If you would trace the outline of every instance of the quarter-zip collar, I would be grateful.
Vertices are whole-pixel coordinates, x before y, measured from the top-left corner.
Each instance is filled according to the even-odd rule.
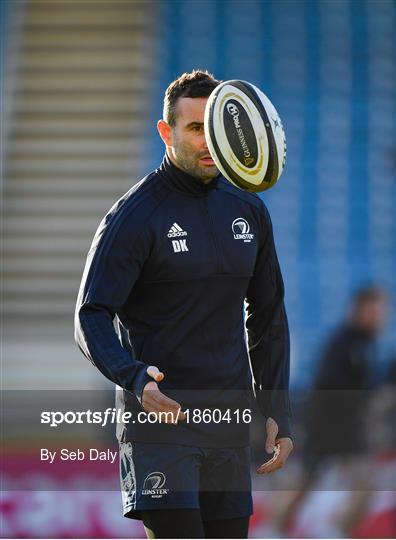
[[[219,176],[213,179],[206,184],[200,180],[186,173],[173,164],[166,152],[163,161],[160,167],[160,171],[163,173],[174,189],[178,190],[196,197],[204,196],[214,190],[217,186]]]

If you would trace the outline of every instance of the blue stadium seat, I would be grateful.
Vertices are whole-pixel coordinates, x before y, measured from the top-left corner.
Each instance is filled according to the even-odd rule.
[[[286,285],[287,303],[298,367],[292,371],[294,385],[309,384],[309,371],[324,333],[342,318],[349,294],[360,284],[372,279],[391,287],[395,234],[394,147],[392,143],[394,132],[393,106],[395,89],[392,20],[395,14],[395,4],[390,0],[377,1],[285,0],[230,2],[225,0],[185,1],[166,0],[162,4],[163,15],[169,21],[164,27],[178,29],[166,36],[167,60],[160,67],[155,106],[157,111],[163,88],[181,72],[195,68],[209,68],[219,79],[242,78],[259,85],[275,103],[284,121],[288,145],[287,166],[277,187],[262,195],[271,212]],[[157,164],[162,152],[161,143],[153,137],[153,165]]]

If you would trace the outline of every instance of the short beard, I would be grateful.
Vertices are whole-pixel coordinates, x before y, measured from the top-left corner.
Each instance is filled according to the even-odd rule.
[[[179,167],[181,169],[188,174],[202,181],[214,179],[219,175],[219,171],[216,166],[211,167],[214,172],[209,172],[209,167],[201,167],[198,160],[200,156],[193,153],[188,146],[176,140],[174,148],[178,150],[174,154],[174,158],[176,163]]]

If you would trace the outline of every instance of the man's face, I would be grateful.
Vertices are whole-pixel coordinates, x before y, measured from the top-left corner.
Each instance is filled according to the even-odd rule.
[[[387,304],[385,295],[365,301],[362,303],[358,310],[357,317],[359,325],[362,329],[373,335],[379,334],[386,324],[387,316]]]
[[[177,100],[176,107],[176,124],[171,128],[172,132],[172,145],[168,148],[173,162],[182,170],[206,183],[217,176],[219,172],[210,155],[206,142],[204,132],[204,116],[205,106],[208,98],[192,98],[182,97]]]

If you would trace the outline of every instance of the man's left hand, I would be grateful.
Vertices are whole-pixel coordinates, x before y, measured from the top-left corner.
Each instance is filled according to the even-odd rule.
[[[293,443],[291,439],[287,437],[281,438],[277,438],[278,430],[278,425],[272,418],[268,418],[266,423],[267,437],[265,446],[267,453],[274,453],[274,456],[268,461],[262,464],[257,470],[257,474],[268,474],[282,468],[293,448]]]

